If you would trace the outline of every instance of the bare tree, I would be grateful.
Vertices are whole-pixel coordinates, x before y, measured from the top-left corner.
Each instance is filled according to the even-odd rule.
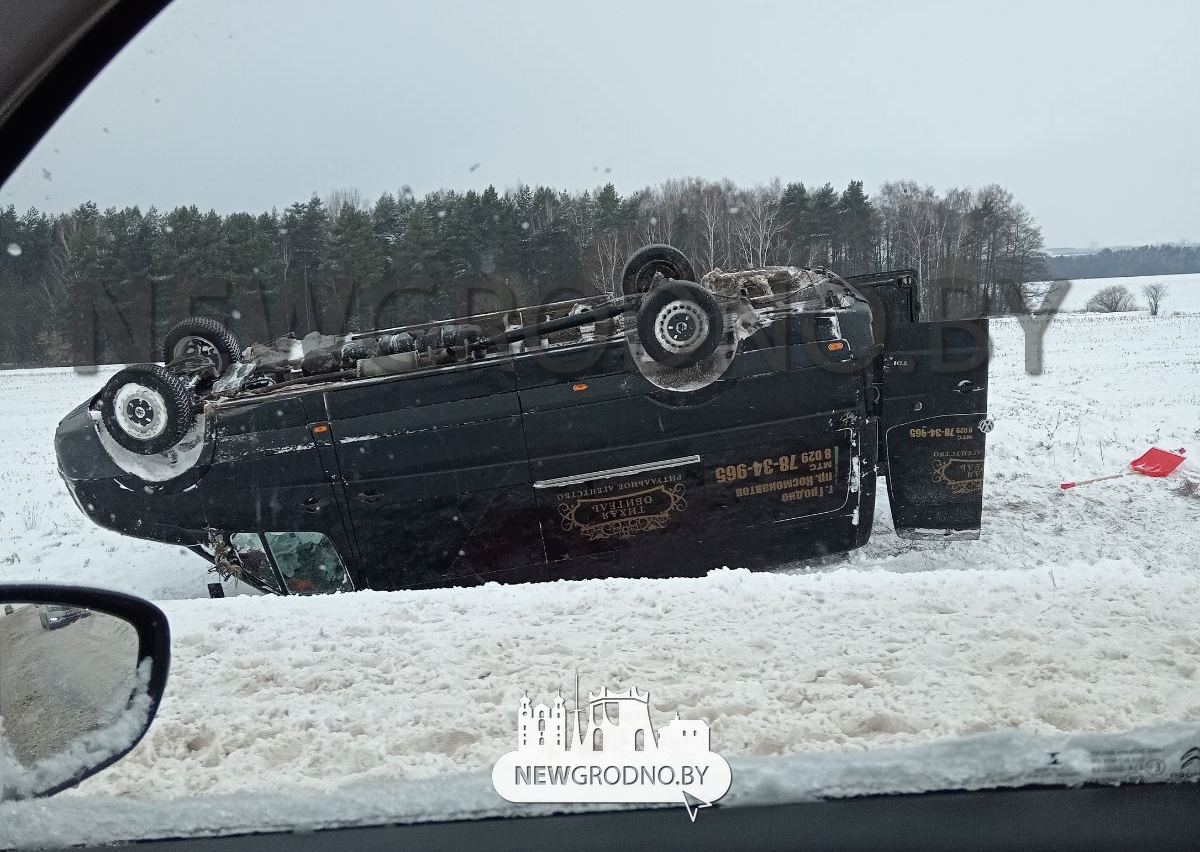
[[[772,250],[787,224],[780,214],[780,198],[783,191],[777,178],[769,185],[755,187],[741,194],[737,206],[738,213],[732,219],[732,231],[742,260],[748,267],[759,268],[768,265]]]
[[[954,291],[966,294],[982,306],[985,300],[998,310],[1035,301],[1038,288],[1030,285],[1045,278],[1042,232],[1028,211],[1000,186],[990,185],[977,190],[951,189],[940,197],[933,188],[910,181],[884,183],[875,199],[879,217],[879,255],[885,267],[895,268],[905,266],[915,268],[921,280],[928,284],[954,282]]]
[[[687,206],[688,186],[683,180],[669,179],[653,189],[649,188],[643,191],[638,223],[640,242],[675,244],[675,227]]]
[[[1146,299],[1151,316],[1158,316],[1161,302],[1168,292],[1168,286],[1160,282],[1150,284],[1146,285],[1142,288],[1142,292]]]
[[[612,294],[619,293],[618,275],[627,256],[626,240],[619,232],[611,231],[597,234],[594,245],[598,269],[592,281],[600,292]]]
[[[581,196],[570,200],[563,205],[563,214],[568,224],[568,229],[574,239],[580,258],[584,258],[595,241],[595,216],[594,203],[589,191]],[[591,282],[601,292],[609,292],[608,281],[602,288],[593,273]]]
[[[330,216],[336,218],[341,212],[343,206],[347,205],[356,211],[370,211],[371,203],[357,187],[343,187],[333,189],[324,200],[326,208],[329,212]]]
[[[698,274],[702,275],[715,268],[728,266],[727,249],[730,216],[729,208],[733,203],[732,198],[736,190],[730,181],[712,182],[694,178],[688,181],[683,199],[691,225],[690,230],[691,239],[686,247],[690,252]]]
[[[892,267],[910,266],[916,270],[921,281],[936,277],[936,259],[940,251],[939,235],[943,230],[939,221],[939,201],[932,187],[922,187],[911,180],[883,184],[877,196],[881,218],[881,235],[885,242],[885,263]]]
[[[719,243],[724,221],[727,216],[728,200],[722,188],[714,184],[704,187],[698,203],[699,233],[699,244],[704,272],[711,271],[719,266]]]
[[[73,296],[81,262],[80,255],[89,244],[94,245],[97,238],[97,224],[81,210],[60,216],[56,224],[53,249],[48,258],[45,274],[38,278],[35,289],[44,307],[45,324],[36,337],[45,356],[52,359],[51,363],[68,363],[71,357],[70,334],[71,313],[68,309]]]
[[[1126,287],[1122,285],[1111,285],[1101,289],[1090,298],[1086,305],[1086,310],[1090,312],[1126,312],[1136,310],[1136,306],[1132,292]]]

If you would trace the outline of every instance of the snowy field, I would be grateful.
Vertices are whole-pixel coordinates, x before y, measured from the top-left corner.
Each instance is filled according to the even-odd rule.
[[[549,699],[557,689],[570,697],[577,669],[584,689],[637,686],[650,691],[655,724],[675,713],[711,722],[713,748],[734,759],[871,749],[1012,729],[1040,734],[1123,730],[1171,720],[1200,723],[1200,560],[1200,276],[1174,276],[1163,316],[1067,314],[1053,319],[1046,335],[1044,375],[1024,374],[1022,333],[1015,320],[993,320],[994,343],[983,535],[979,542],[907,542],[894,535],[885,497],[880,501],[870,545],[844,557],[754,575],[735,566],[702,579],[602,581],[293,599],[254,597],[187,600],[205,595],[206,565],[186,551],[123,538],[90,526],[71,503],[55,474],[51,441],[56,420],[105,380],[61,370],[0,373],[0,392],[9,416],[0,421],[0,578],[86,582],[131,590],[161,600],[172,622],[175,658],[159,718],[133,754],[71,795],[161,798],[252,790],[332,790],[353,781],[404,781],[484,770],[514,743],[516,703],[523,691]],[[1063,493],[1059,482],[1123,471],[1127,461],[1152,446],[1188,448],[1195,458],[1166,480],[1131,477]]]
[[[1168,290],[1160,309],[1162,313],[1200,311],[1200,273],[1187,275],[1143,276],[1118,278],[1086,279],[1074,281],[1061,309],[1065,311],[1084,311],[1088,299],[1104,287],[1112,285],[1123,285],[1133,293],[1136,305],[1144,309],[1147,303],[1141,289],[1146,285],[1158,283],[1167,284]]]

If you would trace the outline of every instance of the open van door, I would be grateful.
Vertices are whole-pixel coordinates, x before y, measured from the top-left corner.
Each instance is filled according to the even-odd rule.
[[[987,318],[925,321],[915,272],[907,271],[848,279],[872,304],[877,332],[884,341],[884,349],[874,362],[874,378],[880,418],[879,467],[886,480],[895,530],[902,538],[978,538],[981,524],[986,434],[992,426],[987,419],[987,393],[989,346]]]

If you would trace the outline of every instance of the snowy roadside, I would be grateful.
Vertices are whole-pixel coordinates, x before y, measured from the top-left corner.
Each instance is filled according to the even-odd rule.
[[[399,593],[368,592],[312,599],[251,598],[166,602],[177,654],[161,712],[146,738],[126,760],[80,786],[78,795],[112,794],[145,798],[289,788],[329,791],[348,783],[390,779],[418,779],[486,769],[514,744],[519,696],[572,695],[576,668],[585,688],[637,686],[648,691],[656,725],[675,713],[709,720],[714,749],[730,757],[876,748],[1014,729],[1035,733],[1121,731],[1157,722],[1200,721],[1200,640],[1192,601],[1200,595],[1200,573],[1150,570],[1126,560],[1105,561],[1001,572],[965,568],[909,574],[844,570],[795,576],[722,570],[700,579],[615,580]]]

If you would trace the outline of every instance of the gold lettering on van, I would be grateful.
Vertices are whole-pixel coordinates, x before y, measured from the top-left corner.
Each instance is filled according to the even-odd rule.
[[[601,495],[580,497],[579,493],[559,495],[558,511],[562,519],[561,523],[563,530],[579,532],[586,539],[595,541],[609,539],[627,540],[646,532],[665,528],[672,514],[686,511],[685,487],[677,476],[664,476],[623,483]]]

